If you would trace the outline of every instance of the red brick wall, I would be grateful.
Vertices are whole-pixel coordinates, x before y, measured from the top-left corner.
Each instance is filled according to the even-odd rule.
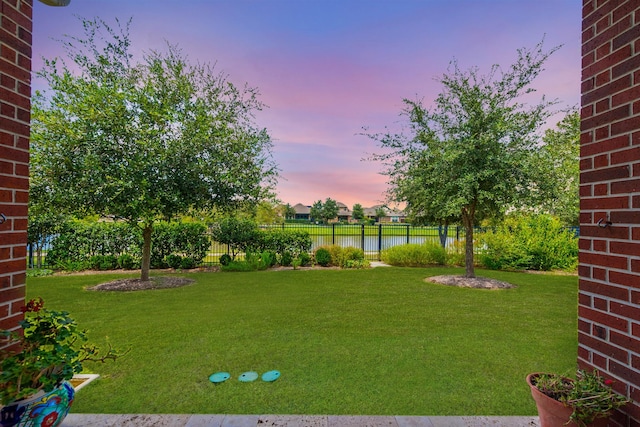
[[[583,367],[596,367],[605,375],[614,379],[618,390],[635,401],[626,408],[627,418],[621,416],[616,419],[621,425],[640,426],[640,322],[640,0],[583,0],[581,136],[581,176],[580,180],[581,212],[579,319],[578,332],[579,339],[578,362]]]
[[[26,260],[29,144],[31,48],[32,16],[32,0],[0,0],[0,181],[0,214],[4,214],[6,221],[0,225],[0,329],[14,329],[21,318],[19,308],[24,305]]]

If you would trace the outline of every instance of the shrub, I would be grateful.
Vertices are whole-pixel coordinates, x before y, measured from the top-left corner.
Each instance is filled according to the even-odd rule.
[[[368,268],[370,267],[370,263],[369,261],[364,259],[360,260],[355,260],[351,259],[353,260],[347,260],[344,268],[353,269],[363,269]]]
[[[465,249],[465,240],[455,240],[447,245],[446,254],[446,265],[465,266],[465,256],[466,258]]]
[[[282,256],[285,252],[289,252],[292,257],[296,257],[301,253],[309,251],[312,245],[311,237],[307,231],[297,230],[291,230],[272,229],[262,232],[260,246],[262,250],[274,251],[277,255]]]
[[[301,252],[298,257],[301,266],[309,266],[311,263],[311,256],[306,252]]]
[[[196,267],[197,265],[194,259],[190,257],[183,257],[181,261],[180,268],[183,269],[192,269]]]
[[[243,260],[232,260],[226,265],[222,265],[221,270],[228,272],[242,272],[255,271],[255,267],[248,262]]]
[[[325,247],[321,247],[317,248],[314,255],[315,257],[316,263],[324,267],[331,265],[331,254],[327,248]]]
[[[228,245],[231,250],[231,257],[235,260],[236,255],[241,252],[248,252],[260,248],[261,233],[256,223],[252,220],[229,217],[222,220],[213,226],[212,231],[212,236],[213,240],[219,243]]]
[[[224,254],[220,256],[219,261],[222,266],[226,266],[230,264],[232,261],[232,257],[228,254]]]
[[[131,270],[139,267],[140,266],[139,262],[136,262],[136,261],[132,255],[128,254],[123,254],[118,257],[117,263],[118,267],[127,270]]]
[[[493,231],[486,232],[479,237],[484,246],[480,258],[482,262],[487,268],[507,270],[522,270],[526,269],[547,271],[556,269],[573,270],[577,267],[578,250],[577,239],[572,231],[568,230],[561,225],[560,221],[547,214],[543,215],[515,216],[507,219]]]
[[[117,258],[112,255],[93,255],[89,260],[88,265],[91,269],[98,270],[111,270],[117,268]]]
[[[343,249],[341,246],[337,245],[331,245],[327,246],[327,248],[330,253],[331,257],[330,265],[337,266],[342,266],[342,253]]]
[[[171,268],[175,269],[179,269],[181,266],[182,261],[182,257],[178,255],[174,254],[171,254],[165,257],[165,263]]]
[[[361,249],[353,247],[346,247],[341,249],[340,258],[339,264],[341,268],[364,268],[364,251]]]
[[[386,249],[381,252],[381,260],[387,264],[395,266],[422,267],[432,265],[444,265],[446,261],[446,251],[440,244],[432,242],[426,242],[422,244],[408,244],[396,246]]]
[[[285,252],[281,254],[279,264],[282,266],[291,266],[293,261],[293,257],[291,253],[287,251],[285,251]]]
[[[27,269],[26,273],[26,277],[40,277],[53,275],[53,270],[40,268],[30,268],[32,269]]]

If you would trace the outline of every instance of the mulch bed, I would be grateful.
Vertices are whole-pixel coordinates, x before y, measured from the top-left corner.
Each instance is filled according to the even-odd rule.
[[[132,291],[157,289],[174,288],[189,285],[195,282],[193,279],[178,277],[159,276],[150,278],[150,280],[146,281],[134,278],[121,279],[101,284],[86,288],[89,290],[104,291]]]
[[[505,289],[514,288],[515,285],[497,280],[483,277],[468,278],[463,276],[447,275],[440,276],[434,276],[426,278],[425,281],[431,282],[444,285],[469,288],[488,289]]]

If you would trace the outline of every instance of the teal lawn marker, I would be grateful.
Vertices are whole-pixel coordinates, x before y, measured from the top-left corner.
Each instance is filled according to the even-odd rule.
[[[219,372],[212,374],[209,378],[210,381],[215,384],[221,383],[225,381],[230,378],[230,374],[227,372]]]
[[[276,370],[272,370],[267,372],[262,375],[262,380],[266,382],[272,382],[276,380],[280,377],[280,372]]]
[[[258,377],[258,373],[253,371],[249,371],[241,374],[238,379],[242,382],[250,382],[255,381]]]

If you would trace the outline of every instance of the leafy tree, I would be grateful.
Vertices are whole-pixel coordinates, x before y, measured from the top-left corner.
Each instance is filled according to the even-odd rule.
[[[60,59],[48,59],[38,75],[48,82],[48,92],[36,94],[33,101],[32,126],[32,169],[34,195],[47,194],[57,208],[80,214],[93,214],[125,220],[143,228],[142,280],[148,280],[153,226],[158,219],[170,219],[197,209],[229,210],[242,205],[256,205],[273,186],[277,173],[270,154],[271,142],[268,133],[254,125],[254,113],[263,107],[255,88],[237,87],[207,64],[191,65],[177,47],[168,45],[166,52],[150,51],[136,64],[130,51],[129,24],[112,29],[103,20],[82,20],[84,37],[67,37],[63,42],[69,64]]]
[[[402,114],[408,118],[410,135],[398,134],[366,134],[388,150],[383,154],[374,155],[373,159],[383,162],[390,185],[389,195],[392,200],[406,203],[406,211],[439,219],[455,218],[461,221],[466,233],[465,251],[466,277],[475,277],[473,245],[475,223],[482,218],[500,215],[508,208],[531,200],[531,193],[540,179],[532,160],[539,140],[537,132],[551,114],[550,107],[553,103],[544,99],[534,105],[524,104],[521,97],[534,91],[530,84],[541,73],[544,62],[558,47],[546,52],[542,50],[542,41],[533,50],[519,49],[517,61],[506,70],[494,65],[488,75],[480,75],[478,69],[461,70],[455,60],[451,62],[448,72],[438,80],[444,87],[429,111],[420,101],[404,100],[405,107]]]
[[[216,242],[228,245],[232,254],[234,260],[238,253],[245,252],[250,252],[259,248],[261,240],[261,233],[257,225],[253,220],[241,218],[229,217],[222,220],[212,228],[212,239]]]
[[[383,219],[387,214],[386,210],[382,207],[378,207],[377,209],[376,207],[375,214],[378,222],[380,222],[382,217]]]
[[[354,204],[352,210],[352,215],[353,219],[359,221],[363,220],[365,216],[364,214],[364,210],[361,204]]]
[[[310,216],[311,220],[316,220],[314,221],[322,220],[323,218],[323,204],[321,200],[317,200],[319,201],[314,202],[310,209]]]
[[[336,201],[330,198],[327,198],[322,206],[322,211],[321,215],[324,223],[328,223],[329,221],[334,219],[338,216],[339,208]]]
[[[559,218],[565,225],[579,225],[579,168],[580,146],[580,119],[578,111],[571,111],[557,124],[556,129],[546,129],[543,139],[544,144],[539,152],[539,159],[542,171],[547,178],[542,184],[548,187],[542,194],[547,196],[540,202],[544,210]]]
[[[283,214],[286,220],[287,219],[295,219],[296,213],[295,209],[288,203],[283,207]]]
[[[270,202],[265,200],[259,203],[256,208],[256,213],[255,217],[258,224],[275,224],[283,222],[283,218],[280,214],[277,206]]]

